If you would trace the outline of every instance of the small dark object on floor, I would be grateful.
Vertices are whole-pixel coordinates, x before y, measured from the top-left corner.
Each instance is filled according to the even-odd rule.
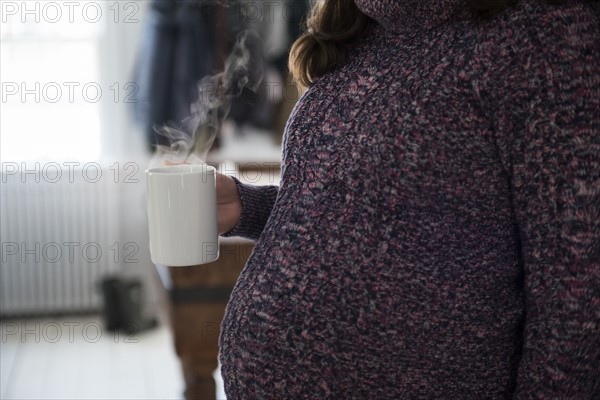
[[[156,319],[152,318],[144,318],[142,314],[143,292],[142,282],[137,279],[129,279],[114,277],[107,277],[102,280],[101,285],[102,293],[104,301],[103,315],[107,331],[116,331],[120,330],[129,334],[133,334],[158,326]]]

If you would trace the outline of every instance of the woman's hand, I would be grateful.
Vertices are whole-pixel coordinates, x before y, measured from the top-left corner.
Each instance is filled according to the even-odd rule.
[[[241,198],[240,198],[236,183],[231,177],[217,172],[216,177],[217,205],[217,217],[219,234],[223,234],[232,230],[237,224],[241,216],[242,208]]]

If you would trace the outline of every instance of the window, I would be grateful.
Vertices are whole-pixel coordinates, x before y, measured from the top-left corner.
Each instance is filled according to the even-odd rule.
[[[98,160],[110,153],[122,153],[125,143],[133,143],[123,138],[124,133],[132,131],[128,128],[129,113],[127,101],[132,101],[135,88],[130,81],[138,33],[142,20],[142,14],[147,2],[98,1],[1,1],[1,33],[0,78],[1,82],[0,157],[4,161],[61,161],[91,161]]]

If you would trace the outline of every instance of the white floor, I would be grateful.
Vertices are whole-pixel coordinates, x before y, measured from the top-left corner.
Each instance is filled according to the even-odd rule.
[[[64,318],[38,320],[6,321],[0,322],[0,399],[79,399],[159,399],[163,400],[182,399],[183,385],[179,363],[174,352],[171,333],[165,325],[132,337],[107,332],[99,318]]]

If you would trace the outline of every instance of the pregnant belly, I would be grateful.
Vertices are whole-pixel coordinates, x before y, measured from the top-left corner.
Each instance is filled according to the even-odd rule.
[[[221,326],[220,355],[224,380],[228,399],[270,398],[401,398],[412,392],[415,399],[480,398],[503,399],[510,387],[516,363],[518,340],[516,333],[521,311],[518,299],[502,301],[502,310],[477,306],[494,294],[478,281],[478,276],[461,261],[462,270],[471,272],[472,287],[465,287],[465,281],[455,274],[457,265],[448,251],[444,260],[424,260],[427,251],[409,256],[404,245],[415,241],[414,231],[410,239],[394,242],[357,219],[344,229],[334,224],[322,224],[317,218],[300,224],[288,217],[285,224],[270,222],[241,275],[231,297]],[[481,279],[492,279],[489,271],[480,271]],[[451,391],[443,382],[456,382],[456,387]],[[498,293],[498,297],[511,298],[512,293]],[[355,224],[364,224],[357,230]]]

